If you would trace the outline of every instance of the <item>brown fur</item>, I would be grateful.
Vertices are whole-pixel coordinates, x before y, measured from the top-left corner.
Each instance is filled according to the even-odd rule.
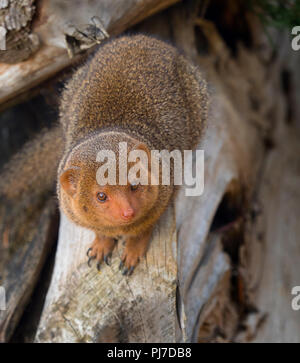
[[[126,268],[125,273],[131,273],[138,261],[146,252],[153,226],[169,204],[174,192],[174,186],[143,186],[136,192],[132,192],[129,185],[106,187],[105,191],[109,196],[110,204],[97,204],[96,195],[102,190],[96,182],[95,175],[97,167],[96,158],[97,151],[104,149],[117,150],[119,142],[127,141],[131,150],[139,145],[146,150],[182,150],[194,148],[199,140],[206,120],[208,95],[205,82],[198,69],[189,62],[176,48],[162,41],[142,35],[124,36],[109,41],[100,47],[89,62],[79,68],[66,86],[62,98],[60,117],[63,132],[64,150],[58,170],[57,191],[61,209],[76,223],[95,231],[96,237],[92,247],[91,258],[96,258],[100,262],[111,254],[114,246],[113,239],[121,235],[126,236],[127,242],[122,260]],[[128,211],[132,211],[132,216],[124,223],[119,222]]]
[[[26,197],[30,200],[34,199],[40,195],[52,191],[55,185],[55,182],[59,160],[63,153],[63,147],[64,143],[61,125],[53,127],[51,130],[45,129],[33,140],[27,142],[20,152],[13,156],[11,160],[5,165],[1,173],[0,180],[0,195],[11,201],[19,202]]]
[[[108,148],[117,151],[119,141],[128,141],[132,149],[134,143],[142,143],[146,149],[169,150],[177,149],[181,150],[194,148],[199,140],[206,117],[207,107],[207,95],[206,84],[198,70],[173,47],[159,40],[141,35],[130,37],[124,36],[111,41],[101,46],[90,61],[76,72],[66,87],[61,108],[61,121],[65,132],[66,142],[65,156],[61,162],[59,172],[64,188],[58,182],[58,193],[61,207],[73,221],[96,232],[96,238],[92,247],[92,256],[100,261],[113,250],[113,243],[108,239],[122,235],[127,236],[127,245],[123,258],[126,269],[131,271],[141,256],[145,254],[153,225],[164,211],[173,195],[174,186],[143,187],[138,200],[130,191],[128,186],[112,186],[102,189],[96,184],[95,177],[97,166],[95,161],[97,150]],[[128,204],[128,208],[135,211],[137,215],[128,223],[122,224],[118,217],[118,209],[125,208],[120,202]],[[98,206],[95,196],[98,190],[108,192],[111,199],[103,206]],[[71,168],[71,172],[67,171],[67,180],[64,172]],[[112,216],[118,221],[113,224]],[[73,182],[69,182],[69,172]]]

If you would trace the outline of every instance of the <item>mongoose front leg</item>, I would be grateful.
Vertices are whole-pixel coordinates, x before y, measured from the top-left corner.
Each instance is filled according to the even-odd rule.
[[[144,257],[147,251],[151,237],[152,229],[138,236],[130,237],[126,240],[126,244],[121,258],[121,262],[119,268],[122,272],[122,274],[130,276],[139,262],[142,257]]]
[[[98,271],[100,270],[100,266],[103,260],[104,261],[105,261],[107,265],[110,265],[110,260],[114,249],[116,244],[116,240],[112,238],[96,234],[96,236],[93,242],[91,247],[88,249],[87,253],[88,259],[88,264],[91,268],[91,261],[95,259],[96,259],[97,263],[97,267]]]

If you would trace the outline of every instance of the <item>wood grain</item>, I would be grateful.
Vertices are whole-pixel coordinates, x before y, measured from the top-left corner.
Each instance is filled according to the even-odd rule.
[[[124,1],[120,0],[116,1],[106,0],[90,0],[88,7],[86,3],[78,0],[41,0],[38,5],[36,18],[32,24],[32,34],[39,39],[39,49],[27,60],[10,65],[4,63],[0,63],[0,104],[3,104],[25,92],[52,76],[74,62],[74,59],[70,59],[68,55],[65,39],[65,34],[70,25],[79,27],[85,24],[90,24],[93,17],[98,16],[109,35],[114,35],[118,34],[150,15],[165,8],[179,0],[132,0]]]
[[[6,310],[0,311],[0,342],[8,342],[30,298],[49,250],[55,241],[55,234],[57,221],[55,217],[56,203],[51,199],[43,205],[36,209],[35,214],[22,210],[18,212],[24,215],[19,219],[21,223],[15,222],[9,224],[5,222],[12,209],[10,205],[1,204],[1,220],[0,227],[1,235],[0,240],[1,244],[0,249],[1,256],[0,263],[0,285],[4,287],[6,292]],[[7,217],[3,218],[4,214]]]

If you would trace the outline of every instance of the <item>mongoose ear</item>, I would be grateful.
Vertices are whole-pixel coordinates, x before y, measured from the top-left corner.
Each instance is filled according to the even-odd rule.
[[[78,181],[79,177],[79,168],[74,167],[68,169],[61,174],[60,179],[60,183],[65,192],[72,197],[75,195],[77,188]]]

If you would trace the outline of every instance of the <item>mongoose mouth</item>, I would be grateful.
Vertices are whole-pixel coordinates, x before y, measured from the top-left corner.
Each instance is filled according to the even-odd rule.
[[[114,227],[123,226],[128,226],[136,222],[137,219],[136,216],[127,219],[123,218],[117,218],[111,219],[107,218],[104,216],[102,216],[101,221],[100,223],[99,221],[100,227],[101,227],[106,224]]]
[[[133,219],[127,219],[129,220],[122,219],[117,221],[116,225],[128,225],[132,224],[135,220],[135,218],[131,218]]]

